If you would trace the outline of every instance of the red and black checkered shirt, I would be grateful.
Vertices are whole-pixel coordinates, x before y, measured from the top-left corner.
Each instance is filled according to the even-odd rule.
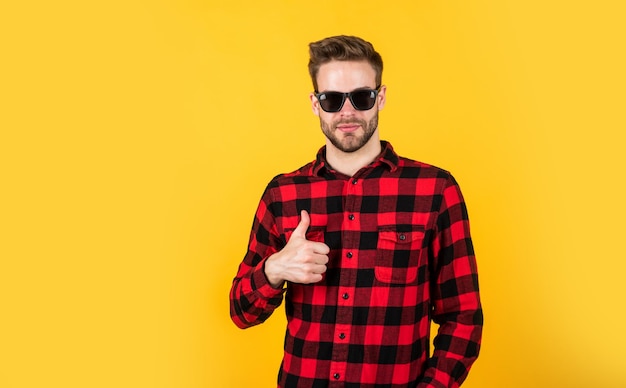
[[[278,387],[438,387],[459,387],[479,353],[483,318],[479,296],[477,273],[466,208],[457,183],[449,173],[438,168],[397,156],[389,143],[382,142],[383,151],[373,163],[349,177],[333,171],[325,160],[325,148],[321,149],[315,161],[292,173],[279,175],[270,182],[262,197],[254,220],[247,253],[233,282],[230,295],[232,320],[242,329],[265,321],[284,299],[287,321],[284,355],[278,378]],[[283,248],[299,222],[302,209],[309,211],[312,220],[306,239],[327,243],[330,248],[328,267],[322,281],[308,285],[289,283],[282,289],[272,288],[263,272],[265,259]],[[430,319],[440,325],[434,341],[434,351],[430,352]]]

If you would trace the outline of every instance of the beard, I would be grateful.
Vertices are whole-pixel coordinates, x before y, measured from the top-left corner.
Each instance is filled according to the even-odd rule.
[[[320,116],[320,124],[322,131],[324,134],[336,148],[343,152],[350,153],[357,151],[367,144],[377,129],[378,123],[378,112],[368,122],[354,118],[341,120],[331,123],[324,121]],[[364,132],[360,135],[356,133],[357,131],[350,133],[343,133],[337,129],[337,126],[343,124],[356,124],[360,125]]]

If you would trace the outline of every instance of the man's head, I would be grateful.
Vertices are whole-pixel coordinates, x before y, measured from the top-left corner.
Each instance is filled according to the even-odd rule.
[[[309,44],[309,48],[310,58],[308,66],[310,75],[312,79],[314,90],[319,91],[317,77],[321,65],[325,64],[332,61],[365,61],[369,63],[375,71],[376,75],[375,81],[377,86],[381,85],[382,80],[383,62],[380,54],[376,52],[372,44],[358,37],[341,35],[327,38]]]
[[[371,150],[367,153],[375,151],[379,147],[378,126],[378,111],[384,107],[386,87],[381,85],[382,69],[382,59],[370,43],[356,37],[339,36],[324,39],[310,44],[310,54],[309,69],[316,92],[310,94],[313,112],[319,116],[321,128],[327,139],[327,145],[342,153],[351,153],[361,150]]]

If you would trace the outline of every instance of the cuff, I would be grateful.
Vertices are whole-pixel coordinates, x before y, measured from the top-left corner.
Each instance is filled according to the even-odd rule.
[[[264,266],[267,259],[264,259],[254,270],[252,276],[252,281],[256,292],[260,294],[263,297],[269,299],[273,298],[281,294],[285,291],[284,287],[274,288],[269,282],[265,274]]]

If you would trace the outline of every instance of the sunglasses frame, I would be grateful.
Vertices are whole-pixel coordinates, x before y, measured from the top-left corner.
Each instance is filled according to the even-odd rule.
[[[318,91],[315,91],[315,95],[318,101],[320,108],[324,111],[328,113],[335,113],[341,111],[344,105],[346,100],[349,99],[351,103],[355,110],[366,111],[372,109],[375,104],[375,101],[381,89],[382,85],[380,85],[373,89],[365,88],[361,89],[357,89],[347,93],[338,92],[332,91],[319,93]],[[364,92],[374,93],[374,104],[370,107],[366,109],[362,109],[357,107],[354,102],[353,97],[353,93]],[[324,95],[330,93],[342,96],[342,100],[340,105],[337,110],[328,110],[324,109],[320,100],[320,97]]]

